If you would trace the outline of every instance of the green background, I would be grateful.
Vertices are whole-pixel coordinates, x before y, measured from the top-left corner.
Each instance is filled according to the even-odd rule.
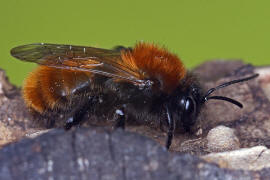
[[[224,1],[212,0],[177,0],[173,1],[143,0],[135,0],[131,1],[123,0],[110,0],[106,1],[98,0],[76,0],[71,1],[65,0],[0,0],[0,68],[5,69],[11,81],[19,86],[27,74],[36,65],[19,61],[10,56],[9,52],[12,47],[19,45],[37,42],[57,43],[66,44],[96,46],[106,48],[110,48],[116,45],[132,46],[137,42],[141,40],[148,42],[154,42],[158,44],[163,45],[173,52],[179,55],[188,68],[193,67],[201,62],[211,59],[241,59],[257,65],[270,64],[270,0],[228,0]]]

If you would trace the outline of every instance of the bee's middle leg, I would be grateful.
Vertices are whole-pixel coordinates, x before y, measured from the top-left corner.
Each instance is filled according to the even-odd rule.
[[[126,118],[125,113],[123,108],[121,109],[117,109],[116,108],[115,113],[117,117],[116,122],[114,126],[114,129],[120,128],[125,129],[125,124]]]

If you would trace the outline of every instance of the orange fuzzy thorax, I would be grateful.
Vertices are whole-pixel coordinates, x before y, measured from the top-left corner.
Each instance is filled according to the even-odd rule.
[[[126,51],[128,52],[122,52],[123,63],[127,65],[133,69],[137,77],[141,79],[153,79],[159,81],[161,90],[165,91],[165,92],[169,93],[175,89],[179,85],[180,80],[184,78],[186,74],[186,70],[183,64],[180,60],[176,55],[169,52],[166,49],[157,47],[156,45],[143,43],[138,43],[134,48],[132,52]]]

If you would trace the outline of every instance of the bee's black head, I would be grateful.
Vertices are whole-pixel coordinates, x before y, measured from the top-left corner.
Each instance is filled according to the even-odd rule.
[[[195,124],[198,115],[203,104],[201,100],[203,93],[201,88],[195,81],[190,84],[191,85],[185,86],[183,89],[183,84],[179,86],[179,87],[175,92],[170,101],[170,106],[169,108],[173,114],[173,118],[175,119],[176,128],[180,127],[178,126],[183,126],[186,131],[190,131],[190,127]]]
[[[211,99],[221,100],[229,102],[241,108],[244,106],[239,102],[233,99],[227,97],[221,96],[210,96],[213,92],[221,88],[223,88],[233,84],[249,80],[254,78],[258,76],[258,74],[256,74],[249,77],[228,82],[227,82],[216,87],[209,89],[205,95],[196,81],[190,81],[188,85],[186,85],[183,89],[183,85],[180,85],[178,89],[175,92],[173,96],[171,96],[169,107],[168,109],[171,109],[171,113],[173,113],[173,117],[176,118],[175,121],[176,126],[182,124],[182,125],[186,131],[190,131],[191,126],[195,124],[197,118],[202,106],[204,105],[204,103]],[[167,113],[170,113],[170,110],[168,110]]]

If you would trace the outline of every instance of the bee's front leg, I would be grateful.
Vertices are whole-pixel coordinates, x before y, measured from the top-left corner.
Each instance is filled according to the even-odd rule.
[[[164,107],[166,108],[166,112],[168,125],[168,130],[167,134],[166,147],[168,150],[170,147],[172,142],[175,129],[175,122],[168,108],[168,106]]]

